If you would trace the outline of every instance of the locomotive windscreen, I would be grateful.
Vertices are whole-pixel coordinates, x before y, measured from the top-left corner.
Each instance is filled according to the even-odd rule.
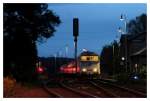
[[[99,57],[97,56],[81,56],[80,59],[80,61],[93,61],[98,62],[99,61]]]

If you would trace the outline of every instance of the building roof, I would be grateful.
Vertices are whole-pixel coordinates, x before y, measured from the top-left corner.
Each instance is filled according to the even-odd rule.
[[[85,51],[81,53],[80,56],[97,56],[99,55],[93,52],[87,51]]]
[[[130,35],[128,40],[138,40],[136,39],[141,40],[145,40],[145,39],[147,35],[146,36],[147,32],[142,32],[144,33],[132,34]]]
[[[143,33],[131,34],[125,34],[121,35],[120,41],[126,40],[125,39],[126,36],[128,41],[129,40],[131,41],[134,40],[138,40],[136,39],[140,40],[144,40],[142,39],[146,40],[145,39],[144,37],[146,37],[147,32],[141,32]]]

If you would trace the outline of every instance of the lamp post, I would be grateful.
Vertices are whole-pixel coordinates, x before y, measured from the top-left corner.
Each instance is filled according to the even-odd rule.
[[[55,67],[54,71],[56,74],[56,62],[57,54],[54,54],[54,55]]]
[[[113,48],[112,46],[113,52],[113,57],[112,55],[113,59],[113,76],[115,73],[115,67],[116,69],[115,64],[115,57],[114,53],[115,47],[113,42]]]
[[[65,47],[65,55],[66,61],[68,64],[68,43]]]
[[[126,15],[122,14],[121,13],[120,19],[123,23],[124,21],[124,31],[120,28],[119,27],[119,32],[121,32],[121,34],[125,34],[125,66],[126,72],[128,71],[127,68],[128,68],[127,64],[128,66],[127,61],[128,63],[128,52],[126,51],[128,51],[127,47],[128,49],[127,44],[127,20]]]
[[[68,56],[68,44],[67,46],[66,44],[65,49],[66,59]]]

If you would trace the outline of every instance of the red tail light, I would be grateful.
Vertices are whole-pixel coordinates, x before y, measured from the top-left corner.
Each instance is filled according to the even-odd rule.
[[[41,67],[37,67],[37,72],[39,73],[43,73],[44,71],[45,70]]]

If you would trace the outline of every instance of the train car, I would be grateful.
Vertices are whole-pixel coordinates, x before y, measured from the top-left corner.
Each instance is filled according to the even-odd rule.
[[[93,52],[85,51],[86,52],[82,52],[78,57],[77,65],[77,69],[76,71],[75,61],[73,61],[67,64],[60,67],[60,73],[63,74],[74,74],[78,73],[76,74],[87,75],[92,75],[96,76],[100,75],[100,58],[98,54],[97,56],[97,54]]]
[[[79,60],[80,73],[82,74],[91,75],[100,75],[101,71],[100,73],[100,59],[99,55],[96,54],[96,53],[88,51],[85,51],[81,53],[78,60]]]
[[[60,67],[60,73],[67,74],[75,74],[76,72],[79,73],[80,71],[80,69],[78,65],[77,69],[76,71],[75,62],[73,61],[68,64],[64,65]]]

